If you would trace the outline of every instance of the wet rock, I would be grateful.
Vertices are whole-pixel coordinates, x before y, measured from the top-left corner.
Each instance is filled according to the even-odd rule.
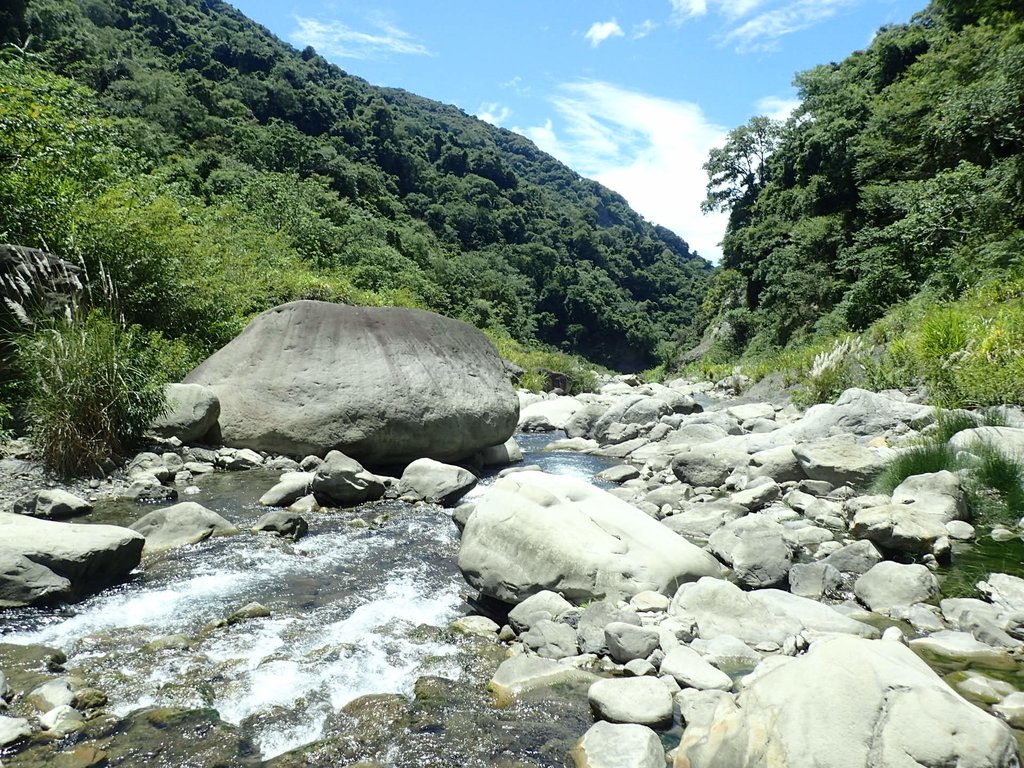
[[[588,692],[588,699],[596,715],[600,718],[615,723],[632,723],[659,728],[671,724],[673,712],[672,697],[663,684],[651,677],[638,677],[634,678],[608,679],[599,680],[591,685]]]
[[[604,470],[596,475],[595,479],[602,480],[618,484],[624,483],[630,480],[638,478],[640,474],[639,470],[634,466],[626,464],[622,464]]]
[[[0,715],[0,749],[16,743],[31,736],[32,732],[32,728],[28,720],[23,718],[17,718]]]
[[[251,529],[255,533],[267,531],[275,533],[283,537],[297,541],[308,533],[308,523],[303,517],[288,510],[270,512],[260,517]]]
[[[520,430],[524,432],[546,432],[566,429],[566,425],[583,406],[579,400],[573,397],[554,397],[554,398],[533,403],[522,409],[518,420]]]
[[[648,727],[635,724],[615,724],[604,721],[600,721],[591,727],[578,743],[572,753],[577,768],[665,768],[665,751],[657,734]]]
[[[476,486],[478,480],[476,476],[464,468],[439,462],[425,457],[410,463],[404,471],[398,487],[399,495],[409,496],[446,506],[452,506]]]
[[[700,654],[703,659],[726,674],[731,675],[751,672],[762,660],[762,655],[738,638],[728,635],[720,635],[708,640],[697,638],[692,641],[691,648]]]
[[[994,604],[1011,613],[1024,613],[1024,579],[1006,574],[994,573],[985,580],[978,583],[978,589]]]
[[[125,498],[141,503],[161,503],[177,500],[178,492],[174,489],[162,484],[159,478],[151,474],[144,473],[134,475],[131,483],[125,492]]]
[[[911,648],[948,660],[973,663],[994,668],[1011,668],[1015,665],[1007,649],[994,647],[978,641],[970,633],[945,630],[920,638],[916,638],[910,641]]]
[[[258,602],[252,602],[231,613],[227,618],[228,625],[232,625],[257,618],[269,618],[271,614],[270,610]]]
[[[72,704],[74,698],[70,681],[66,678],[58,678],[40,685],[31,691],[26,698],[27,703],[40,712],[46,712],[58,707]]]
[[[212,536],[236,533],[237,529],[232,523],[216,513],[194,502],[184,502],[148,513],[131,525],[131,529],[145,536],[146,553],[160,552],[201,542]]]
[[[1004,681],[995,679],[974,671],[962,673],[962,678],[958,679],[954,676],[954,688],[968,699],[990,705],[1002,702],[1009,696],[1017,692],[1014,686]]]
[[[765,744],[771,744],[772,765],[827,765],[836,768],[864,768],[870,765],[913,765],[926,766],[969,765],[990,768],[1011,768],[1018,764],[1016,743],[1008,727],[956,695],[915,654],[901,644],[852,638],[837,638],[812,644],[809,652],[757,678],[740,693],[735,703],[724,698],[689,721],[674,759],[677,768],[731,768],[765,764]]]
[[[612,658],[619,663],[624,663],[637,659],[646,659],[660,645],[660,637],[657,630],[623,622],[611,622],[604,627],[605,643]]]
[[[219,450],[216,463],[218,467],[228,471],[246,471],[262,466],[264,462],[263,456],[253,450],[246,448],[226,448]]]
[[[999,703],[992,707],[992,712],[1005,721],[1012,727],[1018,729],[1024,728],[1024,693],[1016,692],[1007,696]]]
[[[500,628],[498,624],[492,620],[484,616],[479,616],[473,615],[459,618],[452,622],[448,627],[459,634],[491,638],[495,638],[498,633]]]
[[[287,507],[309,494],[314,477],[314,472],[289,472],[282,475],[278,483],[261,496],[259,503],[264,506]]]
[[[69,705],[60,705],[39,716],[40,726],[51,735],[59,738],[79,730],[83,727],[85,719],[81,713]]]
[[[54,520],[62,520],[86,514],[92,511],[92,504],[66,491],[59,489],[45,489],[31,492],[14,501],[13,508],[14,513]]]
[[[498,706],[505,706],[528,691],[543,687],[547,687],[573,681],[588,681],[594,679],[594,675],[554,660],[526,654],[522,654],[506,660],[497,669],[487,687],[492,694]]]
[[[729,676],[703,659],[701,655],[688,646],[680,645],[668,651],[660,666],[660,673],[664,675],[670,675],[683,687],[690,687],[700,689],[715,689],[727,691],[732,687],[732,681]]]
[[[384,495],[385,487],[380,478],[367,470],[356,460],[338,451],[330,451],[315,471],[311,486],[312,492],[318,497],[324,497],[326,501],[343,506],[355,506],[362,503],[379,499]]]
[[[167,406],[165,411],[150,424],[149,430],[158,436],[167,438],[176,437],[184,443],[199,441],[207,435],[216,424],[220,413],[220,402],[215,393],[206,387],[196,384],[167,384],[164,389]]]
[[[719,575],[722,570],[712,556],[679,537],[667,536],[662,525],[635,508],[577,478],[553,476],[538,472],[521,472],[499,479],[478,503],[463,532],[458,565],[469,582],[485,594],[509,602],[519,602],[541,589],[552,589],[573,600],[590,600],[610,594],[627,598],[643,590],[672,591],[679,583],[706,575]]]
[[[873,611],[885,613],[897,606],[909,606],[915,603],[925,602],[938,594],[939,586],[936,577],[925,566],[917,564],[905,565],[889,561],[884,561],[875,565],[866,573],[858,578],[854,586],[855,595]]]

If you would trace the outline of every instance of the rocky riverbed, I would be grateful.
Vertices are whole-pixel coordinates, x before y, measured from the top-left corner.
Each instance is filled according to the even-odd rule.
[[[101,503],[112,487],[153,499],[175,491],[215,517],[190,508],[135,527],[147,538],[141,562],[125,583],[67,607],[14,609],[0,615],[0,692],[9,710],[0,717],[0,757],[6,766],[177,765],[542,765],[719,767],[828,765],[1017,766],[1024,713],[1024,583],[1018,573],[981,573],[983,583],[968,597],[958,560],[984,570],[991,532],[968,521],[958,476],[913,477],[888,496],[870,492],[870,478],[892,456],[934,428],[935,411],[900,394],[849,390],[835,403],[801,412],[783,399],[757,401],[686,381],[663,387],[620,378],[596,394],[574,398],[520,394],[523,461],[478,481],[456,467],[426,465],[398,479],[375,475],[341,456],[295,461],[242,449],[185,448],[168,442],[130,463],[127,475],[93,489],[94,508],[75,520],[125,526],[155,509],[135,502]],[[1009,408],[997,438],[1009,446],[1024,433],[1024,416]],[[995,555],[1020,546],[1018,528],[1007,527]],[[956,436],[963,450],[987,435],[982,427]],[[279,505],[276,522],[253,534],[270,505]],[[24,494],[30,474],[5,482]],[[350,500],[322,504],[327,489]]]

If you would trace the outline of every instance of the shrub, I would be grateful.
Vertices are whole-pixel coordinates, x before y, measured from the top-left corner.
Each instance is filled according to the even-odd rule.
[[[136,329],[125,329],[100,310],[87,313],[74,313],[69,320],[56,321],[17,341],[17,360],[26,384],[25,414],[34,445],[47,469],[63,475],[93,472],[101,469],[106,461],[126,449],[165,407],[162,389],[164,378],[160,373],[155,355],[142,342]]]

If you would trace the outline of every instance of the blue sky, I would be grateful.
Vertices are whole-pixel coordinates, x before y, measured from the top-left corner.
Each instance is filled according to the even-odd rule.
[[[298,48],[311,45],[332,62],[374,84],[401,88],[460,107],[466,112],[525,135],[582,174],[598,180],[624,195],[645,218],[678,232],[703,256],[717,260],[725,222],[722,214],[705,216],[700,211],[706,179],[701,167],[710,148],[721,143],[726,132],[760,113],[783,118],[794,105],[793,74],[816,65],[838,60],[867,45],[880,25],[906,22],[927,0],[504,0],[443,0],[381,0],[371,3],[348,0],[232,0],[237,8]]]

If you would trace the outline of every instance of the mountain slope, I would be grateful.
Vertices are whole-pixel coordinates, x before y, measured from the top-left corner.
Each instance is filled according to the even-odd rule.
[[[615,193],[572,172],[521,136],[491,126],[453,108],[398,90],[377,88],[325,61],[312,48],[296,51],[225,3],[212,0],[29,0],[21,24],[8,26],[9,35],[33,34],[31,67],[45,67],[91,88],[99,116],[108,120],[136,170],[103,181],[138,193],[140,175],[152,181],[142,199],[147,206],[158,196],[223,222],[233,209],[251,230],[267,229],[309,275],[305,291],[331,298],[424,306],[527,341],[535,338],[627,370],[651,364],[657,349],[694,336],[693,322],[710,268],[674,234],[645,222]],[[81,239],[62,243],[53,233],[24,231],[8,224],[8,234],[27,244],[80,249]],[[236,317],[212,334],[193,323],[190,333],[217,343],[239,323]],[[167,317],[135,317],[171,335],[182,332]],[[283,296],[252,296],[247,311]]]

